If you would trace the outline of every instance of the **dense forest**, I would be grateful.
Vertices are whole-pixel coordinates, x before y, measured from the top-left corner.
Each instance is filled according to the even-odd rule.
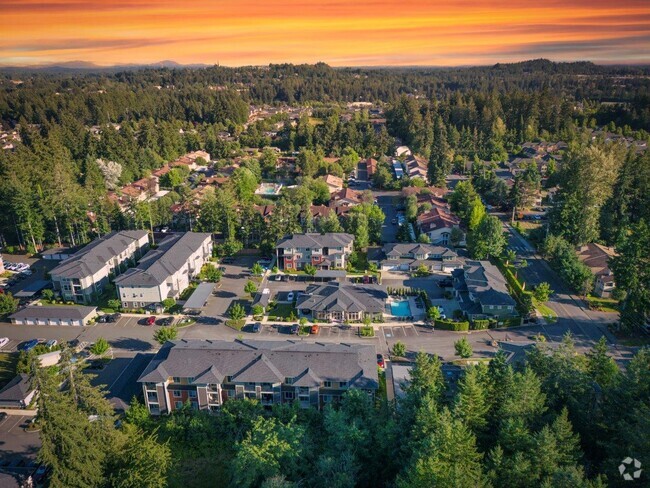
[[[41,389],[39,408],[42,423],[40,459],[52,467],[50,487],[201,487],[205,486],[268,487],[388,487],[409,488],[502,487],[589,488],[634,485],[624,480],[617,468],[627,456],[650,463],[650,351],[641,350],[622,373],[609,356],[604,338],[585,355],[577,353],[570,335],[554,350],[539,342],[529,353],[527,365],[509,366],[502,351],[488,364],[469,367],[457,383],[447,381],[438,358],[417,353],[405,397],[395,403],[387,403],[380,392],[375,400],[359,390],[349,390],[336,408],[302,410],[296,405],[277,405],[269,412],[254,400],[229,400],[217,415],[193,410],[189,406],[163,418],[152,418],[145,407],[134,400],[123,421],[115,422],[110,405],[89,382],[89,377],[71,364],[65,350],[59,374],[42,368],[36,376]],[[57,387],[65,379],[63,390]]]

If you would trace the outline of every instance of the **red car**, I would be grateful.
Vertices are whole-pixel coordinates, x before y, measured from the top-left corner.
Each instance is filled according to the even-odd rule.
[[[385,363],[384,358],[382,354],[377,354],[377,365],[382,369],[386,368],[385,367]]]
[[[147,326],[151,326],[155,324],[156,318],[155,316],[151,316],[146,319],[145,323]]]

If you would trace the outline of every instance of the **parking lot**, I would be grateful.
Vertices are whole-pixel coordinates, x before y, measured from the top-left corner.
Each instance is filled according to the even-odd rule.
[[[388,339],[393,338],[398,340],[401,338],[414,337],[418,337],[420,334],[415,326],[411,325],[403,325],[399,326],[381,326],[381,333]]]
[[[25,474],[34,470],[34,467],[28,468],[27,465],[34,462],[41,444],[38,432],[25,432],[24,428],[29,420],[34,417],[25,415],[8,415],[6,418],[0,421],[0,465],[10,464],[15,466],[9,470],[16,473]],[[6,470],[6,465],[2,467]]]

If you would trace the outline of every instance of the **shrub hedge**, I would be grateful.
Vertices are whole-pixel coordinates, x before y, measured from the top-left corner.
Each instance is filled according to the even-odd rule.
[[[470,326],[471,330],[487,330],[489,327],[490,321],[486,319],[482,319],[482,320],[477,319],[472,322]]]
[[[434,326],[439,329],[444,330],[463,332],[469,331],[470,325],[468,321],[455,322],[455,321],[443,319],[439,319],[434,322]]]

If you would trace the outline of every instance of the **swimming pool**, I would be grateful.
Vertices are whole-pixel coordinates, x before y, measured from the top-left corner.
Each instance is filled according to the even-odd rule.
[[[393,316],[404,317],[411,316],[411,310],[408,301],[399,301],[397,302],[393,302],[390,304],[391,308],[391,312]]]

